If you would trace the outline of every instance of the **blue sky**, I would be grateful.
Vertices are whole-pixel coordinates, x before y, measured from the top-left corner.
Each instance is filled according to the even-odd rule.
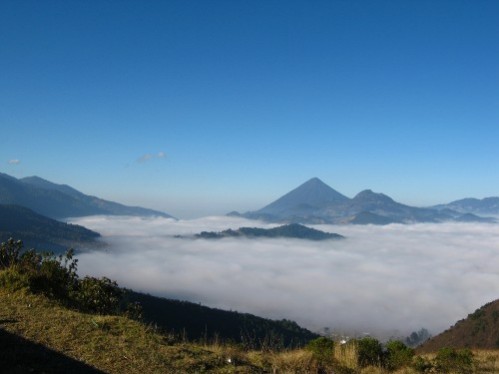
[[[0,128],[3,140],[0,149],[0,171],[19,177],[35,175],[105,198],[160,209],[180,217],[188,217],[258,209],[315,175],[340,192],[351,197],[366,188],[385,193],[405,204],[428,205],[468,197],[499,196],[499,2],[494,0],[472,1],[289,1],[31,1],[3,0],[0,4]]]

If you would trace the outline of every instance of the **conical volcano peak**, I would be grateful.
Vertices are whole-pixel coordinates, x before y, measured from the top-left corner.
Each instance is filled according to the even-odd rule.
[[[259,213],[270,214],[277,214],[281,215],[293,212],[295,214],[300,211],[320,208],[335,202],[341,202],[349,200],[347,197],[336,191],[316,177],[314,177],[260,210]]]
[[[322,180],[317,177],[314,177],[310,179],[306,182],[303,184],[319,184],[328,186],[322,181]]]

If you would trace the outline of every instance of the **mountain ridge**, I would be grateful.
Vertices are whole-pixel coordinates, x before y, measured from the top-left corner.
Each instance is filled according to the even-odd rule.
[[[0,242],[4,242],[11,238],[22,238],[26,247],[49,248],[58,252],[62,252],[71,247],[77,247],[81,244],[88,246],[98,246],[96,240],[100,237],[99,233],[90,230],[78,225],[64,223],[41,215],[27,208],[17,205],[6,205],[0,204]]]
[[[145,208],[129,206],[85,194],[67,185],[57,184],[35,176],[18,179],[0,172],[0,204],[12,204],[26,207],[38,213],[53,219],[58,219],[70,217],[78,217],[92,215],[120,215],[143,216],[158,216],[168,218],[175,218],[170,215],[163,212]]]
[[[473,198],[467,198],[456,200],[446,204],[440,204],[432,207],[440,210],[443,209],[449,209],[464,213],[470,213],[479,215],[484,214],[499,215],[499,197],[486,197],[481,199]]]
[[[289,223],[316,224],[322,223],[331,224],[369,224],[384,225],[392,223],[435,223],[452,221],[453,222],[495,222],[495,218],[479,216],[476,210],[468,212],[465,208],[453,210],[452,206],[444,205],[433,207],[414,207],[397,202],[389,196],[382,193],[376,193],[369,189],[365,189],[353,197],[349,198],[330,187],[318,178],[312,178],[261,209],[240,214],[231,211],[232,216],[240,216],[251,219],[258,219],[270,222]],[[481,212],[485,211],[490,212],[495,208],[495,213],[499,215],[499,198],[491,198],[480,200],[483,204],[489,204],[489,211],[482,207]]]

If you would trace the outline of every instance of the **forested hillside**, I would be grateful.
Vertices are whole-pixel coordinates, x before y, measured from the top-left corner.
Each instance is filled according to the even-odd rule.
[[[0,243],[10,238],[22,238],[26,247],[31,247],[58,252],[64,251],[70,247],[78,247],[81,245],[97,245],[96,239],[100,238],[100,234],[81,226],[72,224],[67,224],[38,214],[27,208],[16,205],[0,205]]]

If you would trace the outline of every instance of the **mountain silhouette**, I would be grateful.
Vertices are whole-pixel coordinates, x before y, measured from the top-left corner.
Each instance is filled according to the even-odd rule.
[[[248,214],[255,218],[260,218],[272,220],[286,220],[292,217],[307,217],[309,221],[314,221],[315,212],[326,206],[344,203],[350,199],[335,190],[323,182],[318,178],[312,178],[298,187],[283,196],[275,201],[255,212]]]
[[[101,236],[96,232],[90,230],[78,225],[64,223],[41,215],[27,208],[16,205],[0,205],[0,242],[6,242],[9,238],[20,239],[24,242],[25,249],[33,247],[58,252],[62,252],[71,247],[75,248],[82,244],[93,246],[97,244],[95,240]]]
[[[499,197],[488,197],[482,199],[472,198],[468,198],[457,200],[447,204],[443,204],[432,207],[440,210],[449,209],[462,213],[469,213],[479,215],[499,215]]]
[[[432,207],[428,208],[414,207],[397,202],[390,197],[382,193],[376,193],[369,189],[360,192],[353,198],[349,198],[335,190],[317,178],[313,178],[259,210],[245,213],[240,216],[252,219],[259,219],[271,222],[315,224],[319,223],[342,224],[352,223],[357,224],[370,224],[383,225],[393,223],[443,222],[447,221],[468,222],[494,222],[494,219],[471,214],[463,209],[455,210],[447,207],[439,209]],[[230,215],[237,215],[233,211]]]
[[[91,215],[120,215],[143,216],[159,216],[169,218],[173,218],[166,213],[140,207],[133,207],[87,195],[69,186],[57,184],[51,182],[35,176],[21,179],[17,179],[6,174],[0,173],[0,204],[12,204],[26,207],[38,213],[51,218],[58,219],[70,217],[77,217]]]

